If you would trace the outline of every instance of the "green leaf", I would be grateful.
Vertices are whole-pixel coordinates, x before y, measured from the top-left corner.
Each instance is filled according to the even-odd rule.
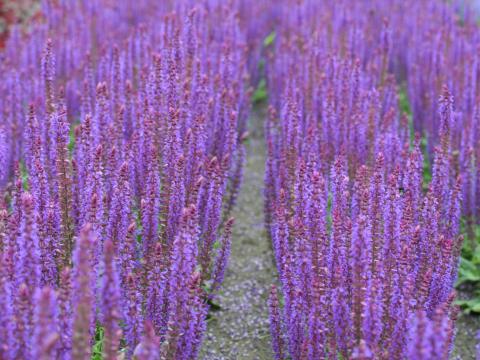
[[[423,169],[423,181],[424,191],[428,190],[428,186],[430,183],[432,179],[432,167],[430,162],[427,150],[428,139],[424,134],[421,139],[420,146],[422,150],[423,156],[424,154]]]
[[[92,348],[92,355],[91,360],[102,360],[103,346],[104,335],[104,331],[103,327],[97,325],[95,337],[95,342]]]
[[[264,79],[261,79],[256,90],[253,95],[252,100],[254,103],[258,103],[263,102],[267,100],[267,96],[266,83]]]
[[[412,113],[408,97],[406,88],[403,86],[399,89],[398,96],[398,101],[401,112],[407,114],[410,118],[412,114]]]
[[[473,253],[471,262],[475,265],[480,266],[480,245],[477,244],[477,245],[474,252]]]
[[[207,302],[207,304],[210,306],[209,310],[215,312],[222,310],[222,307],[216,303],[215,304],[212,300],[208,299]]]
[[[470,300],[457,300],[456,303],[458,305],[468,314],[472,312],[475,313],[480,313],[480,297],[479,299],[478,297]]]
[[[68,147],[67,145],[70,154],[72,154],[75,147],[75,126],[70,127],[69,138]]]
[[[272,45],[275,40],[276,36],[276,32],[274,31],[273,31],[265,38],[263,43],[264,47],[268,47],[268,46]]]
[[[24,162],[22,160],[19,165],[20,165],[20,170],[22,182],[22,186],[24,190],[28,191],[29,189],[29,184],[28,179],[29,181],[29,176],[27,168]]]
[[[203,290],[206,294],[210,294],[212,290],[212,281],[210,280],[206,280],[208,281],[203,282],[201,286]]]
[[[461,283],[470,282],[476,282],[480,281],[480,268],[477,266],[472,262],[464,258],[461,258],[461,260],[459,270],[459,274],[456,286],[463,284]]]

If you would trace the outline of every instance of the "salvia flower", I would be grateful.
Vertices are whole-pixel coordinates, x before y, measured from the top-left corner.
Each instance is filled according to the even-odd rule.
[[[108,359],[117,358],[121,352],[130,360],[141,342],[146,343],[143,358],[197,358],[206,326],[208,302],[220,289],[229,257],[233,220],[229,219],[239,191],[245,158],[246,123],[250,109],[251,79],[259,71],[249,54],[258,59],[262,36],[266,31],[263,20],[250,24],[249,17],[261,6],[250,0],[252,8],[237,0],[228,5],[215,1],[167,1],[157,4],[149,0],[141,0],[135,6],[102,2],[41,2],[38,16],[28,23],[28,32],[15,28],[1,53],[0,140],[0,302],[2,306],[0,352],[2,359],[35,358],[85,359],[91,357],[94,341],[101,337],[103,356]]]

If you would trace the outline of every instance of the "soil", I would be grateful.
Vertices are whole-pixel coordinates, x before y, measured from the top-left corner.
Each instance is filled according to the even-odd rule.
[[[475,360],[476,358],[475,350],[477,343],[476,335],[480,328],[480,316],[477,314],[468,314],[462,313],[457,320],[457,332],[456,334],[454,350],[451,358],[455,360],[459,359],[464,360]],[[460,291],[458,295],[459,299],[468,299],[472,296],[474,289],[469,289],[469,291]]]

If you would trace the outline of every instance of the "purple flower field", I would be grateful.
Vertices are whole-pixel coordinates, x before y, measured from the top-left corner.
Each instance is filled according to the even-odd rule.
[[[0,57],[0,359],[130,360],[231,359],[319,360],[323,359],[404,360],[480,359],[480,328],[463,329],[465,321],[479,325],[480,293],[480,13],[473,2],[433,0],[135,0],[22,0],[1,3],[2,39]],[[467,350],[459,349],[455,339],[469,337]]]

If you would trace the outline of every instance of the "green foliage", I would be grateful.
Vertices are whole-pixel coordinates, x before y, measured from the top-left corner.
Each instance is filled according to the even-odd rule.
[[[476,289],[470,295],[470,299],[466,299],[458,300],[457,303],[467,313],[480,313],[480,226],[476,226],[470,235],[464,231],[465,239],[459,266],[458,278],[456,284],[456,288],[467,287]]]
[[[73,151],[75,147],[75,126],[73,126],[70,128],[69,135],[69,141],[67,146],[70,154],[73,154]]]
[[[412,147],[414,143],[415,135],[413,124],[413,119],[412,112],[408,97],[407,91],[405,85],[402,86],[398,88],[398,105],[401,113],[405,115],[408,119],[409,133],[410,146]]]
[[[398,101],[399,107],[402,113],[406,114],[409,118],[412,118],[412,113],[406,89],[403,85],[398,91]]]
[[[410,139],[410,146],[412,147],[414,143],[415,137],[415,132],[413,122],[413,116],[412,111],[408,97],[407,91],[405,85],[403,85],[398,88],[398,105],[401,112],[403,114],[407,117],[408,121]],[[432,177],[431,164],[427,149],[428,140],[426,136],[423,135],[420,142],[420,146],[423,154],[424,159],[423,168],[423,187],[424,191],[428,191],[428,186],[431,181]]]
[[[102,355],[103,349],[104,331],[103,327],[97,325],[95,336],[95,342],[92,348],[92,355],[91,360],[102,360],[103,356]]]
[[[480,314],[480,291],[477,290],[475,293],[475,297],[469,300],[460,300],[456,301],[456,304],[460,306],[463,310],[465,314],[469,314],[473,313]]]
[[[428,140],[427,140],[426,136],[423,136],[420,143],[423,155],[423,183],[424,191],[428,191],[428,186],[430,183],[432,179],[432,168],[429,156],[427,149]]]
[[[29,183],[28,181],[29,177],[26,165],[25,164],[22,160],[19,165],[20,169],[20,173],[22,182],[22,186],[25,191],[28,191],[29,189]]]
[[[206,301],[208,305],[209,306],[206,320],[209,322],[216,318],[215,312],[216,313],[223,310],[222,306],[221,306],[213,300],[211,299],[207,299]],[[205,286],[203,286],[203,287],[205,291]]]
[[[479,265],[478,260],[469,260],[466,258],[462,257],[460,261],[459,272],[457,281],[456,285],[459,286],[465,283],[470,282],[474,283],[480,281],[480,269]],[[480,256],[480,251],[476,251],[477,259],[479,254]]]
[[[266,101],[268,97],[266,86],[266,82],[264,78],[262,78],[259,83],[257,88],[253,95],[252,100],[254,104],[256,104],[261,103]]]
[[[273,31],[264,39],[263,45],[264,47],[268,47],[272,45],[274,42],[276,37],[276,33],[277,32]]]
[[[209,310],[215,312],[222,310],[222,307],[218,304],[214,302],[210,299],[209,300],[208,298],[207,303],[209,306]]]
[[[268,99],[268,95],[267,90],[266,81],[264,77],[265,67],[265,59],[260,59],[258,66],[259,72],[262,76],[254,93],[252,97],[252,101],[254,104],[265,103]],[[276,33],[277,32],[273,31],[264,39],[263,43],[263,47],[266,49],[273,45],[276,38]]]

